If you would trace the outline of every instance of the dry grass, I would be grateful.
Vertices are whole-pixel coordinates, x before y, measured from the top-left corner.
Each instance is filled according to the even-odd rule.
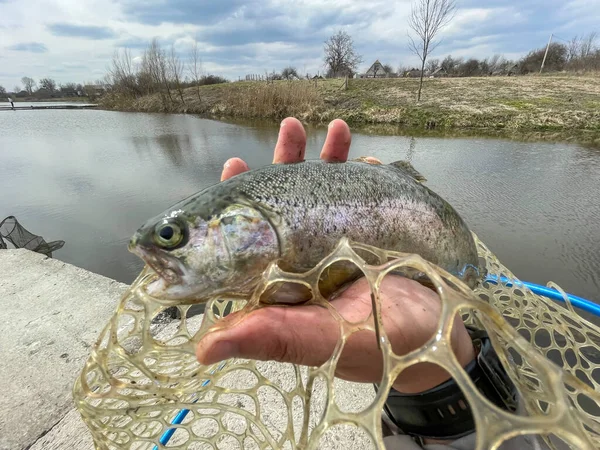
[[[469,131],[473,133],[536,133],[543,136],[570,138],[600,143],[600,77],[596,74],[579,75],[548,75],[542,76],[426,79],[421,103],[416,105],[417,79],[351,79],[347,90],[341,89],[342,80],[319,81],[317,85],[306,80],[290,82],[282,81],[269,84],[262,82],[242,82],[202,87],[200,102],[193,87],[185,91],[185,103],[174,101],[165,109],[157,95],[136,99],[106,99],[104,106],[121,110],[186,112],[218,117],[255,118],[278,120],[287,116],[295,116],[310,123],[326,123],[335,118],[342,118],[354,126],[384,125],[414,130]]]
[[[289,82],[285,81],[270,84],[264,83],[252,83],[239,89],[231,89],[227,91],[219,105],[221,114],[233,117],[280,119],[290,116],[295,116],[302,120],[311,120],[316,112],[322,107],[322,99],[317,89],[307,81],[301,81]]]

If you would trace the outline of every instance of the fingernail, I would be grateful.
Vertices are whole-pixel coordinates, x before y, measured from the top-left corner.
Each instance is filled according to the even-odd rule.
[[[286,123],[286,119],[284,119],[280,124],[280,128],[284,127]]]
[[[335,119],[329,123],[328,128],[329,129],[334,125]]]
[[[239,352],[239,347],[236,343],[229,341],[225,340],[223,341],[219,341],[212,346],[207,353],[207,357],[205,363],[210,364],[218,362],[232,358],[238,356]]]
[[[224,164],[223,168],[226,169],[230,166],[230,160],[227,160]]]

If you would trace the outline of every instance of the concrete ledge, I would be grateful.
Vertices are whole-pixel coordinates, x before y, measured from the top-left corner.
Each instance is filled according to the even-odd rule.
[[[126,285],[40,254],[21,249],[17,250],[0,250],[0,321],[2,328],[0,343],[0,450],[29,449],[39,438],[52,430],[73,408],[71,391],[75,377],[79,374],[94,342],[112,314],[122,293],[127,289]],[[38,448],[85,448],[72,442],[67,446],[44,446]],[[84,427],[79,417],[72,417],[77,422]]]
[[[0,250],[0,322],[2,326],[0,345],[0,450],[93,450],[94,446],[88,429],[74,408],[72,397],[72,387],[90,353],[91,347],[114,312],[127,285],[28,250]],[[336,380],[336,402],[342,410],[358,412],[367,407],[375,396],[372,384],[352,383]],[[363,433],[351,426],[337,426],[323,437],[320,448],[337,449],[362,449],[373,448]],[[270,400],[263,410],[263,421],[276,422],[287,414],[276,401]],[[264,374],[269,374],[269,379],[286,380],[285,365],[270,362],[262,364]],[[313,394],[318,398],[325,399],[325,391],[317,387]],[[324,405],[317,406],[319,417]],[[226,445],[219,448],[239,448]],[[301,417],[295,418],[301,424]]]

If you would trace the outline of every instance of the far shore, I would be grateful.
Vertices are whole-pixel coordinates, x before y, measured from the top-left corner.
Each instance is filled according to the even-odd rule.
[[[423,99],[418,105],[415,100],[419,80],[411,78],[350,79],[345,89],[343,79],[279,81],[274,82],[246,81],[187,88],[180,93],[173,89],[169,92],[160,92],[136,98],[110,93],[99,100],[100,106],[105,109],[128,111],[186,113],[221,119],[262,119],[276,123],[286,116],[294,116],[309,124],[326,124],[336,118],[345,119],[351,126],[386,134],[414,133],[454,135],[481,135],[540,140],[571,141],[600,146],[600,76],[594,75],[553,74],[541,76],[451,78],[425,79]]]

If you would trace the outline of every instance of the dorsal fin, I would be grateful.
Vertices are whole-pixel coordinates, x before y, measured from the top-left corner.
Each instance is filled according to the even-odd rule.
[[[406,173],[417,181],[422,183],[428,180],[419,172],[414,168],[410,162],[402,160],[394,162],[389,164],[397,169],[401,170]]]
[[[381,160],[380,162],[377,158],[366,156],[361,156],[355,159],[352,161],[361,162],[377,165],[382,165]]]

